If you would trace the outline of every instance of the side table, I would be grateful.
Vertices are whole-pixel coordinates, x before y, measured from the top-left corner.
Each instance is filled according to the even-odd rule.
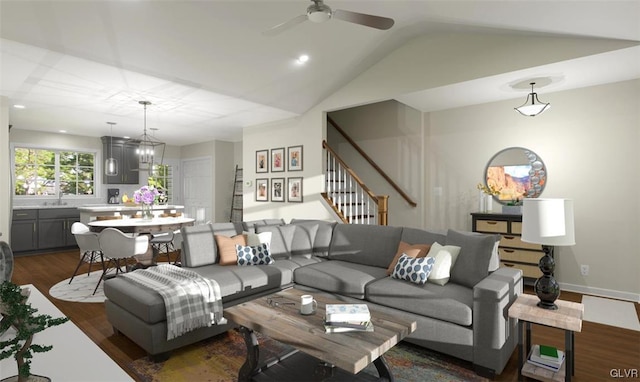
[[[524,376],[544,381],[570,381],[575,372],[574,351],[574,332],[581,332],[584,304],[560,300],[555,300],[558,310],[549,310],[540,308],[536,305],[539,300],[537,296],[533,295],[521,294],[509,309],[508,313],[509,317],[518,319],[518,362],[519,366],[518,373],[518,380],[522,381]],[[565,360],[560,371],[555,373],[549,370],[534,366],[526,362],[531,344],[531,324],[537,324],[565,330]]]

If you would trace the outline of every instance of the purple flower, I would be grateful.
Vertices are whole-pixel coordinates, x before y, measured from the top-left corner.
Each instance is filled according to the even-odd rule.
[[[134,202],[138,204],[144,203],[145,204],[150,205],[154,203],[156,198],[160,193],[154,187],[144,186],[138,190],[134,192]]]

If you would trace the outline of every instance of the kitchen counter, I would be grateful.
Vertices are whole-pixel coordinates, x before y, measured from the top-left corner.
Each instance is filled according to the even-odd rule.
[[[142,209],[139,205],[113,204],[86,204],[76,208],[80,213],[80,221],[86,224],[97,219],[100,216],[114,216],[125,215],[132,216]],[[156,214],[170,214],[184,211],[184,206],[180,205],[153,205],[152,208]]]

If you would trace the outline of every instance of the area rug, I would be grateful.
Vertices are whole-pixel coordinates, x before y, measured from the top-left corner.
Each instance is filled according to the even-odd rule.
[[[635,303],[586,295],[581,298],[584,305],[584,320],[597,323],[638,331],[640,331],[640,323],[634,304]]]
[[[145,382],[182,381],[199,381],[218,382],[237,381],[238,372],[246,357],[246,347],[242,337],[235,329],[209,339],[174,351],[166,362],[154,363],[146,357],[133,361],[128,366],[135,375],[137,380]],[[385,353],[385,358],[396,381],[445,381],[458,382],[489,381],[477,375],[467,367],[471,364],[409,344],[401,343]],[[261,364],[286,352],[290,347],[259,335]],[[377,376],[376,368],[371,365],[363,371]]]
[[[88,275],[85,273],[80,273],[75,276],[69,285],[70,278],[60,282],[51,287],[49,291],[49,295],[57,299],[74,302],[95,303],[101,303],[105,301],[105,297],[103,289],[103,283],[101,283],[94,296],[93,292],[102,274],[102,269],[93,271]],[[114,269],[110,269],[109,271],[114,271]]]

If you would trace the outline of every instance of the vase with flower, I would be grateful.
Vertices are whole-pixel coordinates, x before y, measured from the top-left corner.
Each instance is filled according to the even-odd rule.
[[[500,190],[494,185],[490,185],[488,186],[482,183],[478,183],[477,188],[480,192],[479,199],[479,206],[480,212],[491,212],[493,209],[493,197],[500,194]]]
[[[156,200],[159,195],[158,191],[155,187],[149,186],[143,186],[139,190],[135,190],[133,198],[135,203],[141,206],[142,215],[142,219],[149,220],[153,219],[152,207]]]

